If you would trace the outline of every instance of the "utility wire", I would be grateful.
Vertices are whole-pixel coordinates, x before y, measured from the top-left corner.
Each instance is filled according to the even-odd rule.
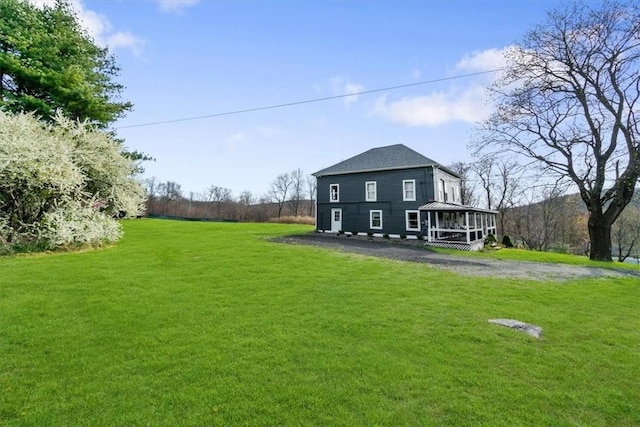
[[[501,71],[503,68],[496,69],[442,78],[419,82],[381,88],[351,93],[332,96],[285,103],[239,110],[183,118],[160,121],[143,123],[116,127],[116,129],[121,129],[141,127],[188,121],[225,116],[242,114],[252,112],[281,108],[305,104],[321,102],[355,96],[400,89],[405,88],[465,78]]]

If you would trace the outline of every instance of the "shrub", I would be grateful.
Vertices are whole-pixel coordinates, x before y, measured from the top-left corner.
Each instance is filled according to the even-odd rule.
[[[492,233],[490,233],[486,236],[485,240],[485,244],[489,245],[497,243],[497,239],[495,237]]]
[[[383,238],[387,240],[391,238],[390,237],[388,233],[384,233],[386,234],[383,234]]]
[[[404,240],[405,238],[406,240],[407,236],[406,234],[402,234],[401,233],[400,238]]]
[[[373,237],[374,233],[372,231],[368,231],[370,232],[367,232],[367,236],[369,237]]]
[[[145,196],[143,187],[135,178],[136,162],[122,154],[122,147],[109,134],[95,130],[80,122],[74,122],[58,115],[52,124],[44,124],[29,114],[12,115],[0,111],[0,251],[26,251],[48,249],[70,245],[107,243],[117,240],[121,235],[119,223],[113,218],[123,211],[134,217],[143,211]]]
[[[509,236],[508,235],[504,235],[502,241],[502,245],[507,248],[513,248],[514,245],[513,244]]]

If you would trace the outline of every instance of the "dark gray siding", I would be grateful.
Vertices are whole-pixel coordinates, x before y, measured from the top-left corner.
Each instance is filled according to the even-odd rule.
[[[406,210],[416,210],[422,205],[429,201],[434,199],[433,168],[423,168],[369,172],[319,177],[317,183],[317,230],[329,230],[331,226],[331,208],[341,208],[343,212],[342,221],[343,230],[349,232],[370,232],[396,234],[415,234],[419,232],[406,232]],[[416,201],[403,201],[403,181],[414,179],[416,184]],[[370,230],[370,210],[381,210],[383,230]],[[369,181],[375,181],[377,188],[377,201],[368,203],[365,199],[365,184]],[[329,202],[329,196],[330,184],[339,184],[339,202]]]

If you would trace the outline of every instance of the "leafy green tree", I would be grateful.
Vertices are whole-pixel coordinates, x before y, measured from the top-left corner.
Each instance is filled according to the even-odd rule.
[[[117,240],[120,236],[120,228],[114,217],[126,215],[134,216],[142,212],[145,199],[144,188],[135,178],[136,162],[121,153],[120,144],[107,133],[93,129],[85,123],[69,120],[60,114],[54,117],[51,124],[42,123],[31,114],[12,114],[0,111],[0,250],[9,251],[19,246],[34,249],[46,249],[75,244],[98,244]]]
[[[0,109],[11,112],[33,112],[39,117],[47,121],[52,121],[58,110],[67,117],[103,127],[116,120],[132,108],[132,103],[120,101],[120,96],[123,86],[114,81],[120,70],[106,48],[99,47],[80,25],[69,4],[63,0],[59,0],[55,4],[39,8],[24,0],[0,0]]]

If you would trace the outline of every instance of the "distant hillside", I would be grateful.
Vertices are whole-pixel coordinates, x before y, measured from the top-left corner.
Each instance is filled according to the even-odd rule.
[[[554,199],[560,204],[566,204],[568,205],[573,204],[577,204],[581,213],[587,213],[587,209],[579,193],[571,193],[571,194],[560,196]],[[629,205],[640,209],[640,188],[636,188],[633,198]],[[526,205],[513,208],[516,209],[538,206],[548,202],[548,200],[544,200],[546,201],[537,202],[530,205]]]

